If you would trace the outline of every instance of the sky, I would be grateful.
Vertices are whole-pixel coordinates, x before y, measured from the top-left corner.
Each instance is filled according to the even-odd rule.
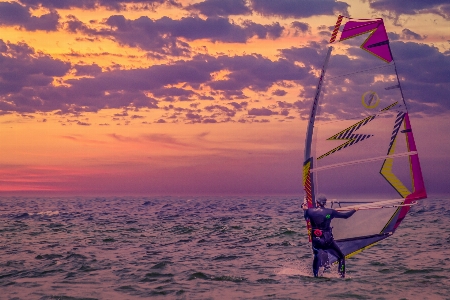
[[[331,0],[204,0],[20,0],[0,2],[0,195],[245,195],[302,194],[302,169],[307,118],[330,36],[339,13],[354,18],[384,18],[411,119],[426,185],[429,195],[449,194],[450,143],[446,142],[450,128],[450,3],[445,0],[424,1],[376,0],[335,1]]]

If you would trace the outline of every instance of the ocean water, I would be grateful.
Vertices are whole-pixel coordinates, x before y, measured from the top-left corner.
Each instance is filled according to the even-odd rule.
[[[0,299],[142,299],[152,297],[163,299],[434,299],[450,299],[450,200],[427,199],[414,206],[395,234],[371,248],[347,260],[347,279],[338,278],[335,268],[318,279],[311,276],[312,252],[307,238],[303,213],[299,208],[300,200],[296,197],[201,197],[95,198],[12,198],[0,198]]]

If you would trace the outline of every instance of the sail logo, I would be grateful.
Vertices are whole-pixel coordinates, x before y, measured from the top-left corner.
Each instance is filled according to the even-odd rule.
[[[322,155],[317,158],[319,160],[336,152],[356,144],[373,136],[372,134],[359,134],[353,133],[376,118],[377,114],[376,115],[372,115],[350,126],[338,133],[334,135],[326,140],[346,140],[346,142],[331,150]],[[393,107],[397,105],[398,102],[395,102],[380,111],[386,111]],[[374,102],[376,103],[371,105],[378,105],[377,101]],[[363,100],[364,102],[364,95]]]
[[[362,103],[365,108],[370,109],[376,108],[379,104],[380,100],[380,98],[376,92],[372,91],[366,91],[362,96]]]

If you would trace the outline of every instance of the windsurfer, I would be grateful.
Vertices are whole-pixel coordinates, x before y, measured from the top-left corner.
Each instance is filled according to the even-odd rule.
[[[302,206],[304,210],[304,215],[305,219],[310,221],[312,229],[311,228],[312,246],[314,255],[313,266],[313,272],[315,277],[317,277],[320,265],[319,250],[330,251],[338,258],[339,263],[339,267],[338,271],[341,277],[345,278],[345,256],[342,252],[337,244],[334,240],[332,233],[331,220],[334,218],[342,218],[346,219],[352,216],[357,210],[352,210],[348,212],[339,212],[333,209],[325,208],[325,206],[327,199],[325,196],[320,196],[316,198],[317,208],[308,208],[305,202]]]

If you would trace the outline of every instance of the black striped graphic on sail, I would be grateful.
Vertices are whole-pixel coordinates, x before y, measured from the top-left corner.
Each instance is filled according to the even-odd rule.
[[[354,134],[354,132],[374,119],[375,119],[376,115],[374,115],[366,118],[347,128],[326,140],[348,140],[344,143],[335,148],[320,156],[316,159],[321,159],[329,155],[345,148],[353,145],[357,143],[373,136],[372,134]]]
[[[396,117],[396,118],[393,129],[389,146],[387,153],[389,156],[392,147],[393,147],[396,137],[404,120],[405,114],[404,112],[399,112]]]
[[[348,140],[347,142],[333,149],[322,155],[317,158],[318,160],[323,158],[340,150],[344,149],[357,143],[373,136],[372,134],[354,134],[354,132],[374,119],[378,115],[372,115],[354,124],[326,140]],[[387,111],[396,106],[399,102],[395,102],[386,107],[381,110],[381,112]],[[397,119],[398,120],[400,113],[397,115]],[[390,144],[393,144],[392,139]],[[394,139],[395,141],[395,137],[393,134]]]

